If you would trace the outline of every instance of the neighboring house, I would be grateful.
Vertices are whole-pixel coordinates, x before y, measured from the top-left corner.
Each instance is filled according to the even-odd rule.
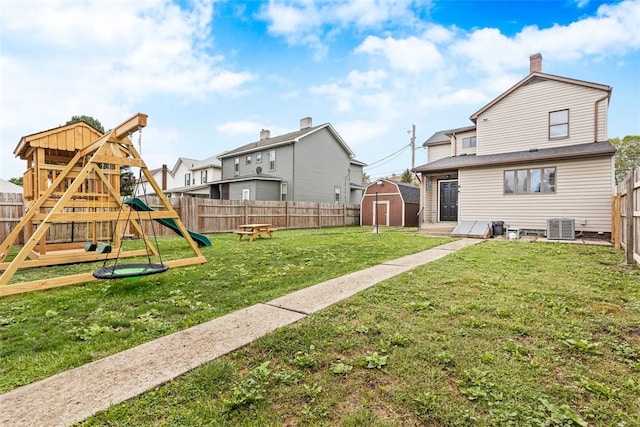
[[[23,187],[20,186],[12,183],[12,182],[2,179],[0,179],[0,194],[8,193],[9,194],[23,194]]]
[[[409,227],[414,227],[418,226],[418,217],[420,193],[420,189],[414,185],[402,182],[395,182],[390,179],[380,179],[366,187],[361,203],[360,216],[361,214],[361,225],[369,225]]]
[[[172,197],[177,197],[188,196],[195,197],[219,199],[216,185],[212,185],[212,182],[219,180],[221,175],[221,165],[219,160],[214,156],[201,160],[197,160],[183,157],[179,157],[171,171],[162,172],[162,168],[153,170],[155,180],[161,187],[166,195]],[[161,181],[166,178],[167,182],[167,186],[162,186]]]
[[[423,144],[427,149],[427,163],[414,169],[421,177],[421,228],[427,229],[433,224],[447,222],[454,224],[464,221],[504,221],[504,229],[512,228],[523,231],[546,232],[549,219],[564,218],[572,220],[576,231],[587,235],[596,234],[607,237],[611,230],[611,199],[614,181],[613,156],[616,149],[607,141],[607,114],[612,88],[605,85],[541,73],[542,56],[537,54],[530,57],[530,74],[469,117],[475,125],[437,132]]]
[[[218,156],[222,163],[222,177],[218,183],[221,200],[271,200],[329,202],[359,204],[364,188],[362,182],[363,168],[365,164],[354,159],[354,154],[330,123],[313,126],[311,117],[300,119],[300,130],[272,137],[269,130],[261,130],[259,140],[222,154]]]
[[[163,165],[162,167],[150,170],[149,171],[155,181],[160,187],[163,190],[173,187],[173,180],[174,182],[173,174],[168,170],[167,165]],[[137,196],[147,194],[154,194],[155,192],[153,188],[149,183],[145,175],[143,175],[137,184],[134,190],[134,194]],[[136,176],[133,178],[137,179],[140,177]]]

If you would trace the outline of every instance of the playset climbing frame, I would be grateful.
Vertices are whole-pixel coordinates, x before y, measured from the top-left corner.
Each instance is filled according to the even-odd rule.
[[[128,223],[122,211],[132,209],[124,204],[120,192],[120,167],[125,166],[140,168],[140,176],[144,175],[160,200],[161,208],[147,213],[149,219],[174,221],[177,230],[186,240],[193,253],[191,257],[163,262],[170,268],[205,263],[206,259],[155,180],[130,139],[130,135],[141,130],[147,123],[147,115],[138,113],[103,135],[83,122],[65,126],[22,138],[14,153],[27,161],[27,170],[23,179],[26,207],[24,216],[0,246],[0,296],[97,280],[91,272],[19,283],[10,283],[18,269],[104,260],[106,258],[146,256],[151,252],[157,255],[157,250],[136,221]],[[56,224],[83,224],[90,229],[83,234],[87,241],[58,243],[47,241],[47,232]],[[121,237],[129,224],[145,242],[146,249],[121,251]],[[110,251],[86,250],[88,241],[98,245],[97,237],[106,236],[108,227],[114,227],[111,241],[102,243],[110,246]],[[21,232],[25,234],[25,243],[11,262],[4,262]]]

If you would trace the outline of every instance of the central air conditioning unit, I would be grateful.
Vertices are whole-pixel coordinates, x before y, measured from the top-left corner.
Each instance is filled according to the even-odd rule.
[[[552,240],[575,240],[575,220],[566,218],[553,218],[547,220],[547,239]]]

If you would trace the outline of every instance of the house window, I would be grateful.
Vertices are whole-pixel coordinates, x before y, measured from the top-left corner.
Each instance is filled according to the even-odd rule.
[[[510,194],[555,193],[556,181],[555,183],[556,170],[555,166],[550,168],[538,168],[511,170],[504,171],[504,184],[503,188],[504,194]]]
[[[334,188],[334,199],[335,203],[340,203],[341,201],[341,188],[337,186],[335,187]]]
[[[287,183],[281,183],[281,201],[286,201],[287,199]]]
[[[256,153],[256,157],[255,161],[257,163],[255,164],[262,163],[262,153]]]
[[[511,170],[508,170],[504,172],[504,193],[507,194],[513,194],[515,191],[515,171]]]
[[[276,154],[275,150],[271,150],[270,152],[269,150],[269,170],[271,171],[275,171],[276,169]]]
[[[239,164],[240,160],[239,158],[235,158],[234,161],[234,176],[239,176]]]
[[[185,183],[184,181],[185,186],[190,186],[191,184],[191,175],[190,173],[186,173],[185,176]]]
[[[463,150],[465,148],[471,148],[476,147],[477,143],[477,139],[476,136],[471,136],[473,137],[469,137],[463,138],[462,143]]]
[[[249,165],[252,163],[252,157],[251,155],[247,155],[246,158],[246,164]]]
[[[201,170],[201,183],[204,184],[208,182],[207,170],[203,170],[202,172]]]
[[[569,136],[569,109],[565,110],[555,111],[549,113],[549,138],[552,139],[561,138],[565,138]]]

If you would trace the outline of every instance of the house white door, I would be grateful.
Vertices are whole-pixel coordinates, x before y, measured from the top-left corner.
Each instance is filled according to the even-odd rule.
[[[242,200],[250,200],[250,189],[243,189],[242,192]]]

